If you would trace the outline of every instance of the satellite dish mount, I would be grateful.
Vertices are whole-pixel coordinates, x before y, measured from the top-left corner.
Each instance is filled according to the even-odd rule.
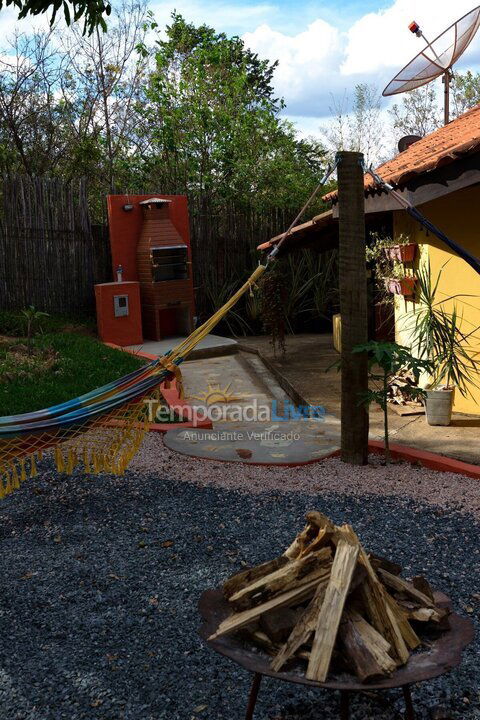
[[[444,84],[444,125],[448,124],[450,117],[450,85],[453,78],[452,67],[469,45],[480,26],[480,6],[477,7],[455,22],[431,42],[428,41],[420,27],[414,20],[409,26],[409,30],[418,37],[424,39],[427,44],[425,48],[416,56],[392,79],[383,92],[384,97],[405,92],[418,88],[441,76]]]

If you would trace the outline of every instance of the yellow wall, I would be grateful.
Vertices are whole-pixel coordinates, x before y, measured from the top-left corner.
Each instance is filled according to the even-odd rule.
[[[394,212],[394,236],[404,233],[408,234],[414,242],[419,244],[420,251],[417,264],[430,261],[432,279],[436,278],[440,270],[444,265],[437,293],[437,300],[445,299],[444,308],[449,312],[456,303],[458,313],[462,318],[460,328],[464,334],[474,333],[470,336],[469,350],[480,364],[480,276],[466,263],[436,238],[428,235],[403,211]],[[421,206],[421,212],[451,238],[480,258],[480,185],[460,190],[447,196]],[[416,307],[416,303],[400,297],[396,299],[396,329],[397,341],[408,346]],[[471,395],[465,398],[456,392],[454,411],[472,414],[480,414],[480,389],[471,385]],[[480,387],[480,370],[473,381]],[[446,300],[455,295],[464,295],[453,300]]]

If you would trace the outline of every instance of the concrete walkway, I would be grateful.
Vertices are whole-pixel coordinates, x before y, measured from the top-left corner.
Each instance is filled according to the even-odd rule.
[[[331,335],[306,334],[286,337],[287,351],[285,357],[274,357],[269,338],[265,336],[242,338],[239,344],[258,349],[310,404],[317,405],[324,405],[328,413],[340,418],[340,373],[333,369],[326,373],[327,368],[337,361],[340,355],[333,348]],[[400,416],[390,409],[389,415],[390,437],[393,442],[429,451],[475,464],[480,464],[480,416],[454,414],[450,427],[435,427],[427,425],[425,415],[409,416]],[[383,440],[383,420],[381,410],[373,405],[370,410],[370,439]]]
[[[319,460],[338,449],[340,426],[338,418],[331,414],[316,418],[300,419],[290,417],[294,409],[292,402],[258,357],[252,354],[240,352],[236,354],[185,362],[182,366],[182,372],[187,402],[201,411],[215,406],[216,417],[212,416],[213,430],[191,428],[168,431],[164,437],[166,447],[186,455],[218,460],[243,462],[248,464],[297,465]],[[266,413],[270,413],[268,419],[264,419]]]

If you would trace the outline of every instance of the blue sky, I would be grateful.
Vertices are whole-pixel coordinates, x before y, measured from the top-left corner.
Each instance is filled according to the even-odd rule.
[[[410,33],[407,26],[415,19],[432,39],[448,25],[475,6],[475,0],[341,0],[334,2],[310,0],[248,0],[152,0],[150,5],[160,24],[165,24],[174,8],[188,20],[197,23],[205,22],[220,30],[243,37],[247,45],[262,57],[280,61],[275,77],[276,92],[287,102],[287,114],[302,132],[315,134],[328,121],[333,96],[340,98],[346,93],[351,95],[356,84],[361,82],[374,83],[381,91],[393,75],[412,57],[422,49],[423,42]],[[14,10],[0,10],[0,37],[16,28],[28,31],[32,21],[16,22]],[[480,59],[480,31],[456,68],[478,70]],[[384,105],[386,109],[391,101],[385,100]]]

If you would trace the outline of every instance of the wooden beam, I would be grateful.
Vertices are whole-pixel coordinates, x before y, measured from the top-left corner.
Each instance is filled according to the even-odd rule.
[[[369,420],[368,411],[361,401],[361,397],[368,389],[368,377],[367,358],[365,354],[351,354],[356,345],[366,343],[368,339],[368,328],[364,196],[362,154],[354,152],[341,152],[337,154],[338,162],[339,236],[339,273],[340,311],[342,319],[341,390],[341,459],[349,464],[362,465],[367,463],[368,455],[368,440]]]

